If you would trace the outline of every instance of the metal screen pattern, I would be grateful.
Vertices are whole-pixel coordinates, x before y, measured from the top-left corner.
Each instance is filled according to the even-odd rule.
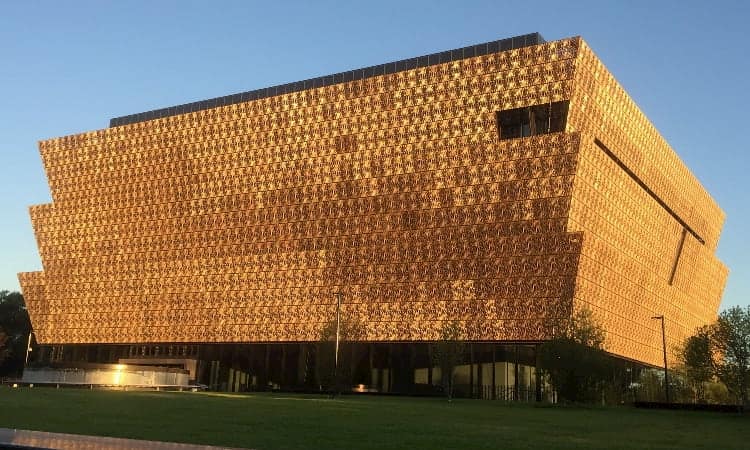
[[[578,37],[343,83],[44,141],[40,147],[54,203],[30,208],[44,271],[19,274],[39,343],[237,342],[314,341],[335,313],[335,292],[344,292],[344,312],[364,323],[369,341],[436,340],[445,321],[461,320],[468,339],[536,341],[550,337],[556,318],[568,315],[574,303],[591,305],[613,338],[607,342],[614,353],[654,364],[652,336],[627,337],[641,329],[657,329],[640,316],[628,317],[623,310],[633,303],[645,311],[667,304],[675,310],[687,309],[684,327],[715,314],[721,286],[702,294],[706,308],[692,307],[694,290],[681,290],[680,277],[720,265],[712,255],[721,225],[709,216],[719,209],[667,146],[640,146],[642,153],[665,152],[671,166],[643,175],[647,183],[657,183],[677,171],[687,187],[678,193],[657,189],[707,240],[700,248],[686,242],[674,289],[683,294],[648,297],[662,279],[626,281],[629,269],[663,265],[669,251],[653,244],[676,229],[644,198],[614,197],[584,187],[601,173],[594,137],[625,152],[645,141],[619,138],[620,129],[608,123],[641,114],[627,105],[626,118],[601,113],[595,108],[623,108],[592,95],[591,66],[599,63]],[[496,111],[571,100],[567,132],[499,141]],[[647,209],[634,225],[610,227],[600,219],[601,211],[616,211],[641,200]],[[659,226],[644,244],[632,244],[653,225]],[[685,207],[691,202],[705,208],[685,213]],[[621,174],[606,172],[610,184]],[[615,135],[600,136],[607,125]],[[618,295],[602,294],[602,285]],[[723,287],[722,274],[711,273]]]
[[[727,268],[714,256],[724,218],[723,212],[586,44],[581,40],[576,67],[575,89],[568,123],[582,135],[568,229],[584,232],[584,241],[576,284],[576,305],[590,307],[608,330],[608,351],[659,366],[662,350],[660,322],[650,317],[664,314],[671,364],[674,349],[699,326],[715,321],[727,275]]]

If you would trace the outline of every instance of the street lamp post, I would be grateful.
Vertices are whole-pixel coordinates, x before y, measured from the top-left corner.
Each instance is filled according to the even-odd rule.
[[[337,301],[336,318],[336,329],[335,352],[334,375],[334,397],[337,393],[338,389],[338,361],[339,357],[340,335],[340,313],[341,305],[343,297],[343,293],[337,292],[333,295],[335,295]]]
[[[31,331],[30,330],[27,342],[25,358],[24,369],[25,369],[28,364],[29,356],[29,354],[31,350],[31,344],[32,336],[33,332]]]
[[[661,315],[650,317],[653,319],[662,321],[661,322],[663,350],[664,373],[665,391],[666,402],[670,404],[669,387],[668,375],[667,358],[666,345],[665,330],[664,317],[665,316]]]

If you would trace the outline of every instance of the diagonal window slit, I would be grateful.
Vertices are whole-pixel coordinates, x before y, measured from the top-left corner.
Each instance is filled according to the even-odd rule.
[[[687,229],[683,228],[681,235],[680,241],[679,241],[670,276],[669,281],[669,285],[673,285],[674,280],[679,263],[679,261],[683,248],[687,233]]]
[[[704,239],[699,235],[673,210],[632,171],[608,148],[598,139],[596,137],[593,142],[603,151],[632,179],[648,194],[669,214],[682,226],[684,230],[694,236],[701,244],[705,244]]]

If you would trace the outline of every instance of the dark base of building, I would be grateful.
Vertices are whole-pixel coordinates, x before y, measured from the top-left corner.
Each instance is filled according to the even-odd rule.
[[[332,342],[303,342],[295,343],[209,344],[67,345],[40,346],[30,364],[37,366],[75,366],[77,362],[146,365],[189,369],[191,382],[206,385],[210,390],[234,392],[273,390],[315,392],[360,392],[387,394],[428,395],[444,395],[445,380],[441,373],[437,346],[427,342],[398,343],[371,343],[341,344],[336,371],[335,348]],[[554,400],[551,389],[537,367],[537,343],[477,342],[466,343],[456,365],[453,392],[454,396],[519,401]]]

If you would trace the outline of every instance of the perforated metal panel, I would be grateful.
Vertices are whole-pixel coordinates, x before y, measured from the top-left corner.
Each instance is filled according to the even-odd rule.
[[[345,292],[344,311],[365,323],[368,341],[436,340],[445,321],[460,319],[471,340],[540,340],[550,337],[555,319],[568,314],[574,305],[591,304],[609,332],[608,348],[619,355],[656,364],[656,325],[648,321],[648,310],[680,319],[679,334],[715,316],[727,270],[712,256],[723,218],[719,209],[607,73],[581,40],[574,38],[442,63],[44,141],[40,147],[54,202],[30,209],[45,271],[19,274],[39,343],[222,342],[312,341],[335,313],[334,292]],[[499,141],[496,111],[569,100],[568,132]],[[595,138],[609,146],[704,237],[706,245],[687,240],[673,286],[665,281],[680,229],[663,209],[600,150]],[[700,287],[689,286],[688,279],[700,280]]]

